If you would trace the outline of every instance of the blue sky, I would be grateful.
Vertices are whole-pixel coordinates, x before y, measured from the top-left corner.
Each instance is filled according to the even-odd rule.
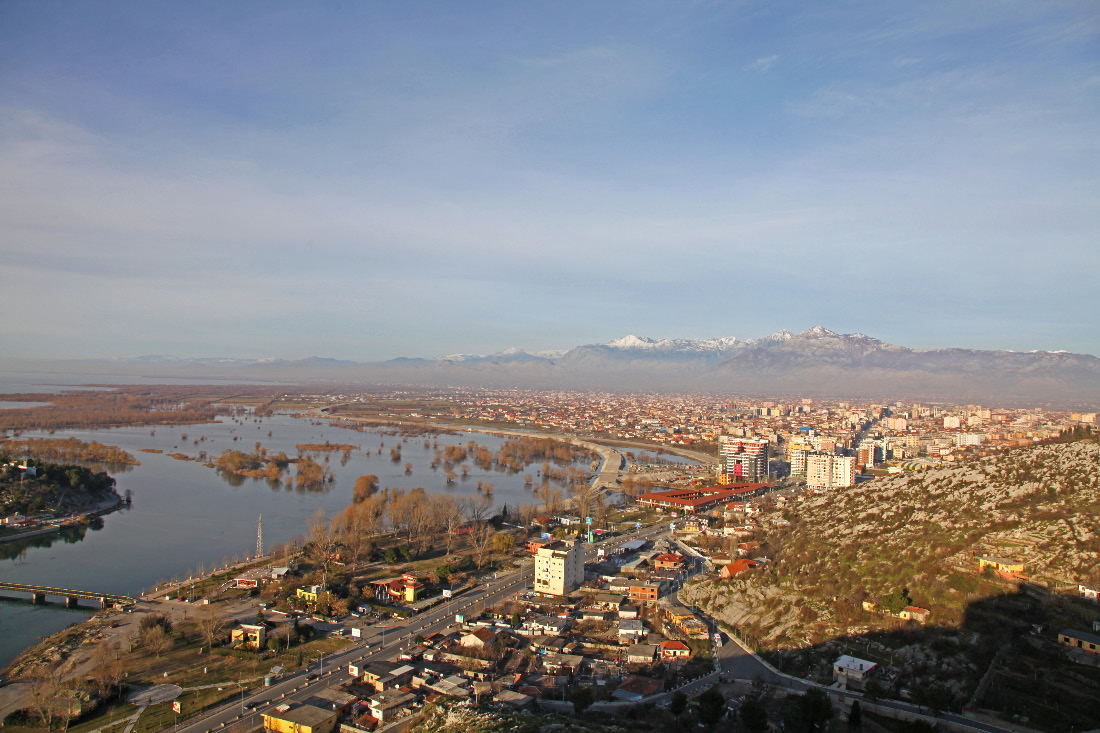
[[[382,358],[569,347],[634,333],[654,337],[759,336],[818,325],[912,346],[1063,350],[1100,354],[1097,288],[1100,260],[1100,7],[1096,2],[783,3],[739,2],[371,3],[5,1],[0,10],[0,337],[34,356],[190,356]]]

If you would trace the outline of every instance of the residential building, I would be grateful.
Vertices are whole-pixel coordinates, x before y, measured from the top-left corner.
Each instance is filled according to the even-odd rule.
[[[552,595],[563,596],[580,587],[584,580],[584,555],[583,546],[579,543],[556,542],[552,544],[538,549],[535,559],[535,577],[534,588],[536,592]]]
[[[281,704],[263,714],[263,724],[265,731],[271,731],[275,733],[331,733],[337,728],[340,712],[336,710],[326,710],[309,704],[294,706],[287,704]]]
[[[842,655],[833,665],[835,679],[847,686],[851,686],[862,690],[863,684],[877,671],[877,664],[872,662],[847,655]]]
[[[1086,632],[1072,629],[1063,629],[1058,632],[1058,640],[1061,644],[1093,654],[1100,654],[1100,636]]]
[[[806,478],[808,486],[819,488],[833,488],[851,486],[855,484],[855,473],[856,458],[852,456],[839,456],[822,453],[815,453],[807,456],[806,461]]]
[[[724,483],[743,482],[755,483],[767,480],[769,469],[769,444],[767,440],[731,438],[722,446],[720,453],[719,472]]]
[[[266,626],[259,624],[248,624],[242,623],[238,628],[231,631],[231,642],[233,646],[243,645],[245,647],[252,650],[262,650],[266,641]]]

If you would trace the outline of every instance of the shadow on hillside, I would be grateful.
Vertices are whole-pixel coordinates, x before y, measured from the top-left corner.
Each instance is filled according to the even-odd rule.
[[[912,622],[859,635],[842,637],[814,646],[761,654],[783,672],[827,683],[833,681],[832,663],[843,653],[876,663],[884,674],[869,685],[866,693],[909,700],[936,710],[991,712],[1036,728],[1053,731],[1100,729],[1100,655],[1089,655],[1058,644],[1058,631],[1069,628],[1097,635],[1091,624],[1100,618],[1100,605],[1082,599],[1056,594],[1038,586],[1022,583],[1016,591],[976,599],[967,606],[960,626],[920,625]],[[883,628],[898,621],[889,617],[880,617]]]

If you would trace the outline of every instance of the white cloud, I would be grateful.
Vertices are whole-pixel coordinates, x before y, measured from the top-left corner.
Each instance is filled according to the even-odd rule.
[[[755,71],[764,72],[770,69],[776,62],[779,58],[779,55],[772,55],[759,58],[749,64],[746,68]]]

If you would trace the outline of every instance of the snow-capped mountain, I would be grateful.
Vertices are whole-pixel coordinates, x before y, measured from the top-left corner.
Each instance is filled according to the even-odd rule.
[[[1100,360],[1094,356],[1059,352],[1021,352],[957,349],[916,350],[882,341],[862,333],[840,334],[819,325],[796,334],[785,330],[760,338],[719,337],[699,339],[653,338],[630,334],[604,343],[577,346],[566,351],[529,351],[514,346],[489,355],[460,353],[432,359],[399,357],[383,362],[364,363],[314,357],[298,360],[186,359],[158,356],[82,363],[88,368],[153,376],[252,378],[305,381],[312,379],[510,387],[690,391],[699,390],[749,393],[967,399],[995,399],[1002,404],[1040,400],[1100,406]]]

